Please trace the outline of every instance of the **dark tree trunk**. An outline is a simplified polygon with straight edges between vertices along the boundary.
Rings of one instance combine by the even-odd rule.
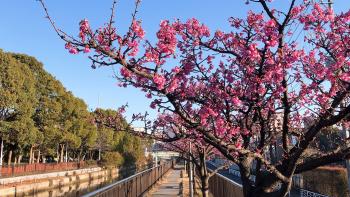
[[[206,154],[205,152],[199,155],[200,159],[200,163],[198,171],[200,176],[201,186],[201,192],[203,197],[208,197],[209,195],[209,179],[210,177],[207,169],[206,160]]]
[[[204,197],[208,197],[209,195],[209,176],[202,176],[201,179],[201,188],[202,196]]]
[[[197,194],[196,185],[196,173],[195,166],[194,162],[191,163],[192,167],[192,171],[193,179],[192,178],[193,188],[194,194]]]
[[[259,177],[257,177],[257,180],[261,180],[259,182],[255,182],[255,185],[249,185],[250,190],[251,191],[244,194],[245,197],[284,197],[288,196],[288,194],[291,188],[291,177],[289,184],[285,183],[283,183],[277,179],[274,175],[266,171],[259,173]],[[243,184],[243,191],[247,186]]]
[[[251,168],[252,159],[248,157],[243,157],[245,158],[241,158],[241,162],[238,164],[239,166],[241,177],[243,188],[243,193],[244,197],[253,197],[253,189],[252,184],[250,178],[251,173],[250,166]]]

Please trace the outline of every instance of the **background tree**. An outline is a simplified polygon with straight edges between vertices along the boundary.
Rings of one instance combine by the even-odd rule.
[[[12,162],[13,151],[16,149],[16,160],[20,161],[23,154],[23,150],[29,143],[34,142],[37,135],[38,135],[37,130],[32,119],[31,118],[34,112],[34,106],[37,101],[35,97],[35,80],[30,70],[29,66],[18,61],[10,54],[0,51],[0,66],[1,64],[0,73],[0,122],[1,138],[6,142],[5,147],[8,151],[8,163]]]
[[[43,162],[45,162],[46,156],[55,156],[57,147],[56,143],[59,137],[59,123],[60,117],[62,113],[62,98],[66,90],[61,83],[57,80],[50,74],[43,69],[43,65],[34,58],[27,55],[19,54],[13,54],[14,58],[23,63],[28,65],[31,69],[31,71],[36,78],[35,83],[36,95],[34,96],[38,99],[38,103],[35,106],[35,111],[33,117],[36,126],[39,130],[41,132],[42,136],[40,141],[36,141],[31,145],[29,153],[29,163],[34,163],[34,155],[35,151],[41,152]],[[38,156],[35,160],[39,161]]]
[[[69,161],[79,161],[88,159],[94,159],[92,153],[96,151],[97,144],[109,146],[107,150],[116,151],[117,145],[121,149],[126,150],[138,161],[142,156],[138,153],[142,152],[133,136],[130,136],[132,144],[130,148],[125,148],[118,144],[122,138],[121,134],[105,127],[99,127],[102,125],[95,124],[95,118],[96,112],[92,113],[87,110],[87,106],[83,100],[75,97],[72,93],[66,90],[61,83],[50,74],[43,69],[43,65],[34,58],[23,54],[7,53],[0,50],[0,65],[1,69],[0,80],[0,116],[0,134],[5,146],[5,152],[9,164],[22,162],[22,158],[28,163],[52,161],[62,162]],[[120,116],[116,124],[121,125],[127,125],[124,118]],[[100,110],[107,114],[119,114],[114,110]]]
[[[95,147],[98,151],[98,157],[100,160],[101,156],[101,152],[106,151],[112,150],[116,145],[116,143],[121,139],[118,139],[118,134],[111,128],[97,121],[96,123],[97,127],[97,137]],[[114,110],[108,109],[106,110],[97,108],[93,113],[94,115],[95,120],[102,116],[105,117],[113,117],[120,116],[118,112]],[[123,129],[123,123],[122,122],[119,129]],[[120,119],[118,119],[118,123]]]

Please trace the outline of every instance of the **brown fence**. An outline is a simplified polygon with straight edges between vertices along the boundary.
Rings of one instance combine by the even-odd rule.
[[[91,166],[95,166],[93,165],[89,165],[84,162],[68,162],[66,163],[43,163],[25,164],[6,166],[4,166],[0,167],[0,173],[1,171],[0,177],[9,177],[16,176],[33,174],[50,172],[59,171],[71,170],[83,168]]]
[[[90,197],[94,196],[99,197],[136,197],[144,195],[168,170],[172,168],[172,162],[168,162],[166,163],[149,169],[141,172],[122,180],[85,195],[82,197]]]
[[[231,196],[238,197],[243,197],[243,192],[242,185],[239,184],[217,173],[216,174],[212,176],[209,180],[209,191],[216,197],[233,197]]]

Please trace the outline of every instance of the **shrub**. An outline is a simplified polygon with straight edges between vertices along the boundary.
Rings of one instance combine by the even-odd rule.
[[[106,167],[119,167],[124,164],[124,159],[120,153],[118,152],[106,152],[102,154],[101,162],[101,166],[102,165]]]
[[[85,161],[84,161],[86,165],[90,166],[97,165],[97,161],[95,160],[87,160]]]
[[[347,184],[347,174],[346,169],[342,167],[326,166],[324,167],[320,167],[311,171],[306,172],[301,175],[303,175],[304,183],[304,188],[308,190],[318,192],[318,193],[334,197],[344,197],[349,196],[349,194]]]

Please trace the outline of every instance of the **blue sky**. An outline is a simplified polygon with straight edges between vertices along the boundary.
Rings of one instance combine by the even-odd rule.
[[[130,117],[132,113],[150,111],[149,106],[150,101],[138,89],[130,88],[121,88],[116,85],[117,81],[112,78],[112,69],[107,67],[91,70],[89,61],[85,55],[70,55],[64,48],[64,44],[57,36],[46,20],[42,9],[36,0],[5,0],[1,2],[0,11],[0,48],[6,51],[24,53],[35,57],[44,64],[45,69],[61,81],[68,90],[72,91],[74,95],[83,99],[91,109],[96,107],[115,108],[128,102],[129,106],[126,116]],[[228,29],[227,19],[231,16],[244,17],[248,10],[260,10],[257,4],[244,5],[245,0],[162,0],[143,0],[137,17],[142,19],[147,38],[154,39],[159,23],[163,19],[173,19],[178,18],[184,20],[195,17],[206,24],[213,31],[217,29]],[[77,36],[78,30],[78,22],[86,17],[94,27],[98,27],[108,20],[112,0],[45,0],[49,11],[59,27],[69,33]],[[116,21],[118,29],[125,30],[130,23],[130,15],[133,9],[134,0],[119,0],[117,6]],[[335,0],[335,11],[346,10],[350,8],[349,0]],[[283,7],[288,0],[275,0],[274,6]],[[154,117],[155,112],[150,112]]]

